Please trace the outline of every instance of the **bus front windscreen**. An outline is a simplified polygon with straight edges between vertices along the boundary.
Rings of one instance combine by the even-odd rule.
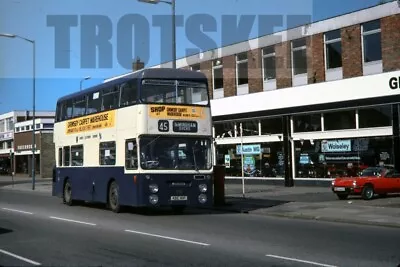
[[[209,138],[189,137],[154,136],[147,136],[140,139],[140,162],[142,169],[169,170],[210,170],[212,167],[212,160],[211,141]]]
[[[202,82],[194,82],[175,80],[152,80],[146,79],[142,81],[141,90],[141,99],[144,103],[175,104],[187,104],[208,105],[209,100],[208,97],[207,84]]]

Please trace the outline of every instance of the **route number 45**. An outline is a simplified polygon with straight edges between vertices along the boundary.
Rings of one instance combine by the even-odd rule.
[[[159,120],[158,123],[158,128],[160,132],[169,132],[169,121],[165,120]]]

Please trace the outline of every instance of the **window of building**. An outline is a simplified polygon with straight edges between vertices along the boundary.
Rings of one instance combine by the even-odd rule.
[[[43,128],[46,129],[53,129],[54,128],[54,124],[43,124]]]
[[[365,63],[382,60],[381,36],[380,20],[375,20],[363,24],[362,27],[363,52],[363,58]]]
[[[99,149],[100,153],[99,154],[99,161],[100,165],[115,165],[116,161],[116,145],[115,141],[110,141],[112,142],[103,142],[99,144]]]
[[[70,156],[71,158],[70,151],[70,147],[64,147],[64,151],[63,149],[64,153],[63,156],[64,160],[64,164],[62,165],[66,166],[70,166]]]
[[[320,131],[322,130],[321,115],[322,114],[311,114],[309,115],[299,115],[293,116],[293,132],[311,132]]]
[[[241,53],[236,56],[237,77],[237,85],[241,85],[248,84],[248,57],[247,52],[243,52],[245,53]]]
[[[194,71],[200,72],[201,68],[200,69],[200,64],[196,64],[191,66],[191,70]]]
[[[74,100],[73,105],[73,117],[77,117],[85,115],[86,111],[86,96],[82,97],[80,97]]]
[[[71,158],[72,166],[83,166],[84,160],[84,150],[83,145],[79,145],[75,146],[71,146]]]
[[[257,120],[248,120],[241,122],[242,124],[242,136],[254,136],[259,135],[259,121]],[[240,123],[238,123],[238,136],[240,136]]]
[[[272,46],[271,47],[267,47],[262,50],[263,60],[263,77],[265,81],[269,80],[276,79],[276,63],[275,52],[275,48],[276,47]]]
[[[96,92],[89,94],[88,99],[87,109],[86,114],[91,114],[96,113],[101,111],[101,101],[100,92]]]
[[[0,132],[5,132],[5,121],[4,120],[0,120]]]
[[[41,125],[40,124],[36,124],[36,128],[34,129],[40,129],[41,127],[40,128]],[[32,130],[33,128],[32,124],[31,126],[30,126]]]
[[[359,109],[358,113],[359,119],[359,128],[363,128],[382,127],[392,126],[392,108],[389,104],[384,106],[378,106],[366,108]]]
[[[233,122],[226,122],[218,123],[218,122],[214,124],[215,133],[215,137],[235,137],[235,123]]]
[[[324,130],[328,131],[333,130],[355,129],[356,127],[356,118],[355,114],[356,114],[355,110],[347,110],[345,111],[341,111],[324,113]]]
[[[121,85],[120,90],[121,91],[120,104],[121,107],[128,106],[136,103],[137,101],[137,80],[133,80],[133,81],[128,82]]]
[[[119,99],[119,88],[115,86],[113,87],[102,90],[102,111],[107,110],[114,109],[118,107]]]
[[[62,166],[63,164],[62,165],[63,161],[62,160],[63,150],[64,149],[60,148],[58,150],[58,166]]]
[[[341,38],[341,34],[340,30],[336,30],[325,33],[325,42],[326,64],[326,68],[328,69],[332,69],[342,67],[342,51]]]
[[[7,131],[12,131],[13,128],[14,130],[14,119],[12,118],[7,118],[6,121],[6,127]]]
[[[292,41],[292,54],[293,70],[293,74],[296,75],[303,74],[307,73],[307,59],[306,42],[306,38],[296,40]]]
[[[278,134],[282,134],[283,132],[283,126],[282,117],[277,117],[275,118],[270,118],[262,119],[260,120],[261,124],[261,135]]]
[[[126,140],[125,151],[125,165],[126,169],[138,169],[138,162],[137,147],[137,143],[135,139],[130,139],[132,140]]]
[[[18,128],[17,126],[15,129],[16,132],[19,132],[20,130],[19,126]]]
[[[222,60],[218,59],[218,60],[213,61],[212,73],[213,77],[213,82],[214,90],[216,89],[220,89],[224,87],[223,78],[223,67]]]

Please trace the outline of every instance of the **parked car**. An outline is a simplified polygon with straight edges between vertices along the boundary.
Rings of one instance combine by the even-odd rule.
[[[345,177],[337,178],[332,181],[332,191],[337,195],[339,199],[343,200],[347,199],[349,195],[361,195],[364,200],[370,200],[377,194],[381,196],[384,196],[389,193],[400,193],[400,172],[388,167],[370,167],[363,170],[359,177]]]

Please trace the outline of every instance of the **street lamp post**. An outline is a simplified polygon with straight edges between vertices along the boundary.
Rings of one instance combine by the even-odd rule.
[[[82,85],[83,81],[91,79],[91,78],[92,77],[88,76],[86,77],[82,79],[81,78],[80,85],[80,91],[82,91]]]
[[[35,53],[36,55],[35,48],[35,40],[32,40],[18,35],[5,33],[0,33],[0,37],[13,38],[18,38],[28,42],[32,44],[33,52],[33,102],[32,119],[33,123],[32,134],[32,190],[35,190],[35,150],[36,146],[35,141],[35,131],[36,127],[35,122],[35,99],[36,91],[35,93],[36,87],[35,89],[36,79],[36,74]]]
[[[244,166],[243,149],[243,127],[241,122],[240,124],[240,131],[241,147],[240,151],[241,153],[241,164],[242,180],[242,190],[243,198],[245,198],[245,187],[244,170]]]
[[[140,2],[151,4],[165,3],[171,5],[172,9],[172,57],[173,69],[176,69],[176,7],[175,0],[166,1],[162,0],[137,0]]]

